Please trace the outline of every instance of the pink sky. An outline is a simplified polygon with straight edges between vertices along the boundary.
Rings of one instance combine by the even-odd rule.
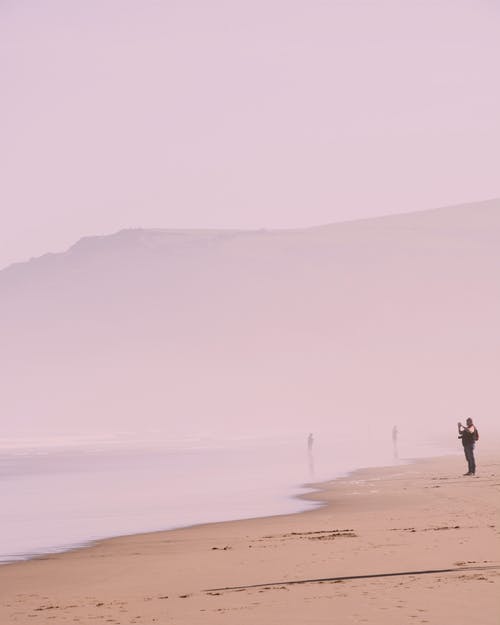
[[[0,149],[0,266],[46,252],[62,250],[84,235],[105,233],[128,227],[269,227],[302,226],[477,200],[500,196],[500,87],[498,82],[500,3],[496,0],[162,0],[2,0],[0,7],[1,140]]]

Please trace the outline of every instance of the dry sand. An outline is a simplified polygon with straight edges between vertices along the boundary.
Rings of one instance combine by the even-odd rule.
[[[321,485],[321,489],[307,497],[327,504],[312,511],[299,514],[198,526],[184,529],[112,539],[81,550],[0,567],[0,623],[108,623],[243,624],[364,623],[385,624],[429,623],[436,625],[497,625],[500,621],[500,563],[499,524],[500,461],[497,454],[479,453],[480,473],[476,478],[461,477],[466,462],[458,455],[401,466],[361,470],[345,478]],[[315,579],[366,575],[367,578],[320,581]],[[253,586],[236,590],[208,590],[228,587]],[[383,575],[406,572],[414,573],[395,576]],[[435,569],[452,571],[423,573]]]

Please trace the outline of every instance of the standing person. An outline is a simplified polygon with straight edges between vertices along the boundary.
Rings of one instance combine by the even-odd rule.
[[[477,429],[473,423],[473,420],[469,417],[466,421],[466,425],[464,426],[458,421],[458,427],[459,437],[462,441],[465,455],[468,465],[468,472],[463,475],[467,476],[475,476],[476,466],[474,455],[474,451],[475,443],[479,437]]]
[[[307,440],[308,460],[309,468],[309,472],[311,477],[314,477],[314,468],[313,445],[314,439],[312,433],[309,433]]]
[[[393,452],[394,459],[397,460],[399,456],[398,451],[398,429],[396,425],[394,425],[392,429]]]

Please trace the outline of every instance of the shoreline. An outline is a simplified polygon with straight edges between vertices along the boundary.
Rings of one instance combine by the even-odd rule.
[[[193,623],[239,622],[303,623],[312,618],[315,623],[331,622],[332,612],[341,615],[340,623],[358,622],[389,623],[413,622],[471,624],[477,605],[482,605],[481,625],[497,625],[500,572],[500,565],[498,515],[498,500],[492,497],[492,489],[498,494],[500,468],[497,454],[481,452],[481,472],[477,478],[462,478],[463,460],[458,455],[420,459],[411,464],[361,469],[331,481],[308,484],[316,490],[297,497],[319,503],[318,507],[297,513],[196,525],[178,529],[110,538],[79,549],[0,566],[0,621],[25,623],[30,617],[49,618],[55,623],[106,617],[107,622],[122,623],[158,622]],[[241,590],[206,590],[239,586]],[[430,570],[442,571],[424,576],[417,573]],[[406,570],[407,577],[389,577]],[[473,603],[465,590],[473,592]]]
[[[11,560],[0,561],[0,567],[9,566],[60,555],[91,548],[100,543],[122,538],[132,538],[138,536],[154,534],[198,527],[219,523],[228,523],[236,521],[251,521],[276,517],[307,513],[328,504],[326,501],[309,496],[326,490],[326,486],[339,480],[346,479],[359,471],[369,471],[381,468],[394,468],[424,462],[429,459],[456,455],[453,451],[445,455],[427,456],[412,458],[399,458],[393,464],[373,465],[360,467],[342,472],[336,477],[297,484],[293,488],[297,490],[306,490],[310,492],[301,492],[288,496],[287,501],[299,500],[311,502],[312,500],[316,504],[309,508],[304,508],[293,511],[278,512],[271,514],[261,514],[254,516],[231,517],[212,521],[204,521],[152,530],[141,531],[121,534],[116,534],[84,540],[81,542],[58,546],[39,553],[28,554]]]

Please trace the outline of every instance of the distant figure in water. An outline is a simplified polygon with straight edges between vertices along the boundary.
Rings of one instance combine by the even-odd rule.
[[[308,458],[309,472],[311,477],[314,477],[314,467],[313,446],[314,440],[312,432],[308,434],[307,441]]]
[[[478,441],[479,437],[478,431],[473,422],[472,418],[468,417],[466,421],[466,426],[464,426],[458,421],[458,438],[462,440],[462,444],[464,449],[464,453],[468,464],[468,471],[463,475],[468,476],[475,476],[476,466],[474,454],[474,449],[476,441]]]
[[[396,425],[394,425],[392,429],[393,454],[395,460],[399,459],[398,446],[398,429]]]

